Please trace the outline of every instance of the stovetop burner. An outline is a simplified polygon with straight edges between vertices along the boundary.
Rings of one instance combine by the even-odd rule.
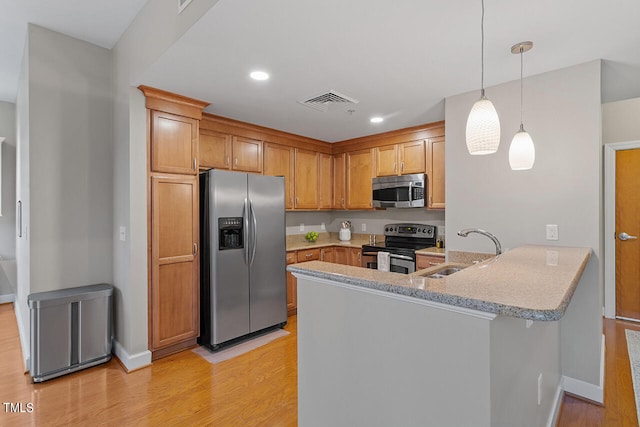
[[[385,241],[377,244],[363,245],[363,250],[374,251],[384,250],[395,253],[402,253],[414,256],[415,250],[436,246],[436,227],[431,225],[404,223],[398,224],[388,224],[384,226]]]

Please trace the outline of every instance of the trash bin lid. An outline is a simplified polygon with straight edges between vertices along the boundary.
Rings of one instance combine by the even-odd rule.
[[[67,304],[78,301],[87,300],[110,296],[113,294],[113,286],[105,283],[97,284],[71,288],[28,294],[28,304],[30,309]]]

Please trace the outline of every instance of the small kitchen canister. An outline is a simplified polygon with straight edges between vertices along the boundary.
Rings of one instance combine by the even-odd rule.
[[[351,226],[351,222],[349,221],[343,221],[341,224],[341,228],[339,232],[339,239],[342,241],[349,241],[351,238],[351,232],[350,228]]]

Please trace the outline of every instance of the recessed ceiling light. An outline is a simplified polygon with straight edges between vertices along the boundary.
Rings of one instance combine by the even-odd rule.
[[[384,121],[383,117],[372,117],[370,120],[371,123],[380,123]]]
[[[261,81],[269,79],[269,74],[263,71],[254,71],[250,73],[250,76],[252,79]]]

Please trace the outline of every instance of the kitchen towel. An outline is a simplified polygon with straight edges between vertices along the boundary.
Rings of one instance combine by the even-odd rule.
[[[377,254],[377,269],[380,271],[390,271],[389,266],[390,268],[390,254],[389,252],[379,251]]]

